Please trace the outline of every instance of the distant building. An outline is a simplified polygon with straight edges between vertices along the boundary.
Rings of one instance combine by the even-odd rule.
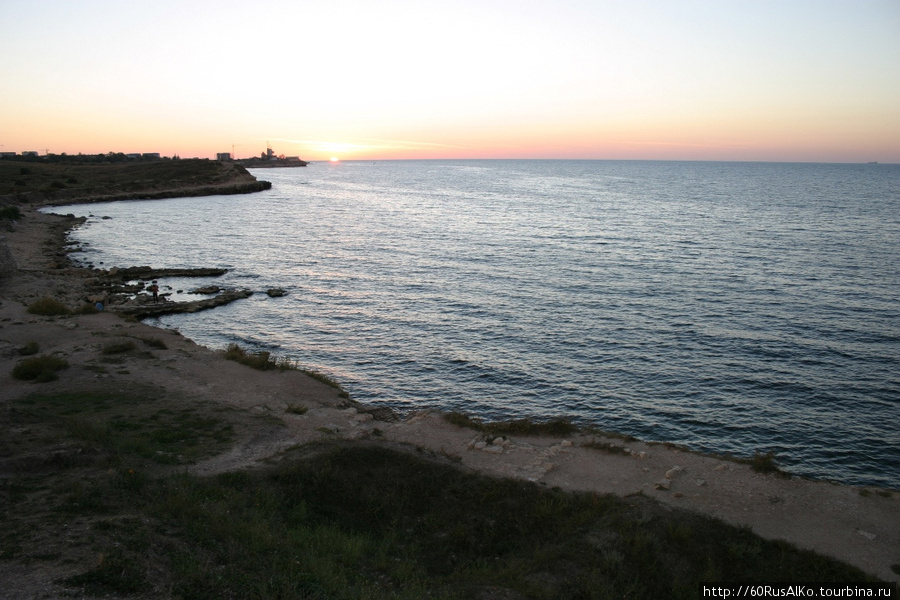
[[[0,157],[7,158],[14,157],[17,155],[16,152],[0,152]]]
[[[127,153],[125,156],[130,159],[137,159],[141,158],[141,153]]]
[[[231,161],[232,157],[230,152],[223,152],[221,153],[217,153],[216,158],[217,161]]]
[[[36,157],[39,155],[37,151],[22,151],[22,156]]]
[[[278,160],[274,152],[271,147],[267,147],[266,151],[259,156],[263,160]]]
[[[142,153],[141,157],[144,158],[153,158],[158,159],[161,157],[160,153],[156,152],[158,153]]]

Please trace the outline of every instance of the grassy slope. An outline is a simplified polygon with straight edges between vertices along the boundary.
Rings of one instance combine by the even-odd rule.
[[[15,402],[1,413],[0,428],[11,433],[0,442],[0,470],[9,475],[0,489],[0,560],[68,568],[76,574],[57,579],[74,593],[158,596],[165,593],[177,598],[690,598],[696,596],[698,581],[861,581],[866,576],[854,568],[708,518],[665,508],[642,496],[621,499],[593,494],[571,494],[519,481],[493,479],[471,474],[415,449],[398,450],[365,443],[300,447],[265,469],[204,478],[185,474],[184,465],[227,448],[236,430],[253,425],[248,416],[169,396],[163,390],[97,391],[44,396],[36,384],[35,395]]]
[[[74,201],[97,197],[107,199],[137,197],[160,197],[169,192],[191,194],[190,190],[221,186],[226,194],[229,187],[259,185],[255,178],[238,164],[196,159],[156,160],[98,164],[78,162],[65,162],[53,163],[0,160],[0,198],[9,203],[17,200],[58,201]]]

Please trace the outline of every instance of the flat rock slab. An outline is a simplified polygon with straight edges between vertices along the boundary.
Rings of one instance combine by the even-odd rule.
[[[249,290],[228,290],[214,297],[190,302],[161,302],[138,305],[127,305],[110,307],[111,311],[121,314],[130,315],[139,319],[166,314],[187,313],[192,313],[224,305],[239,299],[247,298],[254,293]]]
[[[219,276],[227,273],[227,269],[221,268],[213,268],[155,269],[148,266],[137,266],[139,267],[117,268],[111,269],[106,273],[110,277],[114,277],[124,281],[138,279],[153,279],[169,277],[204,277]]]

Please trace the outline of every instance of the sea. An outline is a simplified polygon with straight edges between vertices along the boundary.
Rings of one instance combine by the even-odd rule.
[[[161,279],[162,291],[178,301],[199,297],[191,291],[203,285],[251,289],[254,296],[214,310],[147,320],[215,349],[232,343],[292,360],[337,379],[356,401],[390,407],[402,413],[429,408],[462,412],[487,420],[560,418],[649,441],[672,442],[697,451],[745,457],[773,451],[780,466],[791,474],[846,483],[900,489],[900,165],[541,160],[432,160],[424,161],[348,161],[252,171],[273,184],[270,190],[253,194],[60,206],[52,211],[88,217],[70,236],[81,248],[72,259],[98,267],[225,267],[229,273],[216,279]],[[271,287],[285,290],[284,297],[268,297]]]

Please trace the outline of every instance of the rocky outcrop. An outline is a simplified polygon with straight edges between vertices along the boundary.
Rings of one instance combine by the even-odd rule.
[[[113,268],[106,272],[107,277],[117,279],[123,281],[157,279],[169,277],[211,277],[224,275],[228,269],[220,268],[187,268],[181,269],[177,268],[157,269],[147,266],[135,266],[137,267],[117,268]]]
[[[248,290],[227,290],[212,298],[189,302],[171,302],[167,301],[155,302],[137,301],[131,304],[117,305],[110,308],[114,312],[131,316],[140,319],[167,314],[186,313],[192,313],[228,304],[236,300],[250,297],[253,292]]]

